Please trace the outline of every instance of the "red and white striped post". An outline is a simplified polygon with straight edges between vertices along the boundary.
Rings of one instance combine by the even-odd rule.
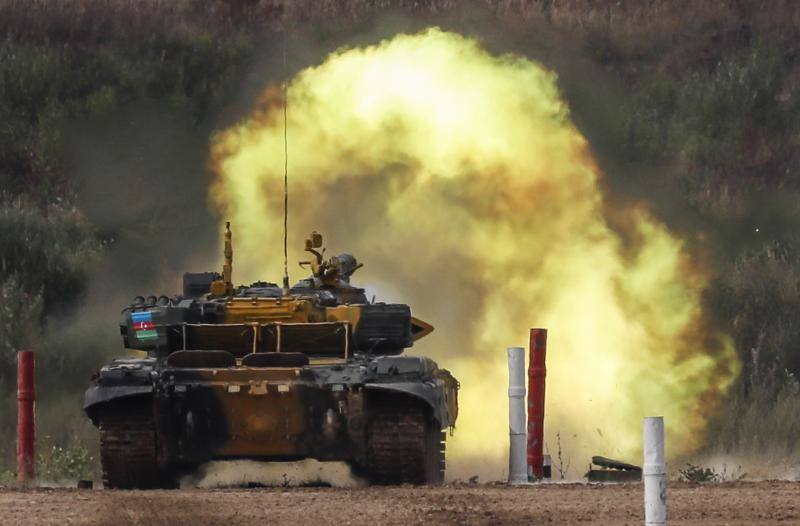
[[[18,402],[17,425],[17,447],[16,451],[17,461],[17,480],[21,482],[32,480],[34,476],[34,460],[35,426],[34,412],[35,396],[34,371],[34,353],[30,351],[18,351],[17,356],[17,398]]]
[[[547,336],[547,329],[533,328],[530,332],[530,343],[528,399],[527,450],[527,460],[529,471],[529,478],[533,480],[539,480],[544,477],[543,432],[545,401],[545,388],[546,368],[545,364]]]

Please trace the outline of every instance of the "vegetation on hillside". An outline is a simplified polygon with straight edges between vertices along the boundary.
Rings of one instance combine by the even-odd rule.
[[[800,305],[800,205],[800,58],[797,52],[797,24],[800,6],[791,2],[593,2],[576,0],[543,3],[550,22],[581,34],[590,53],[613,74],[623,80],[628,97],[624,107],[620,158],[625,161],[670,168],[654,172],[680,190],[681,208],[693,213],[699,231],[713,251],[715,277],[707,299],[709,306],[733,338],[744,368],[742,374],[712,426],[710,447],[719,452],[763,453],[779,459],[800,453],[800,423],[791,408],[800,407],[800,326],[796,314]]]
[[[0,465],[10,463],[13,456],[12,423],[15,350],[35,347],[40,370],[47,371],[46,379],[63,386],[77,380],[83,384],[95,363],[81,362],[92,355],[65,352],[48,339],[58,341],[58,334],[48,338],[48,319],[77,309],[88,284],[88,271],[103,253],[105,242],[76,206],[76,184],[66,175],[63,152],[65,123],[113,111],[129,103],[149,99],[167,102],[177,110],[192,112],[196,123],[208,115],[213,105],[224,99],[226,88],[239,77],[239,71],[252,45],[246,32],[232,30],[231,12],[201,8],[199,3],[125,2],[29,2],[1,1],[0,6],[0,160],[0,368],[0,426],[4,431],[0,455]],[[58,433],[75,414],[73,409],[56,418],[55,425],[44,427]]]
[[[800,161],[798,151],[800,108],[800,63],[797,33],[800,5],[788,0],[741,2],[567,0],[526,2],[485,0],[486,9],[502,24],[524,33],[529,24],[544,23],[581,40],[586,56],[621,81],[626,94],[615,126],[621,141],[615,155],[620,163],[669,167],[648,177],[667,177],[678,190],[679,204],[697,215],[697,227],[714,251],[715,281],[706,301],[736,343],[745,370],[714,426],[721,438],[711,445],[724,451],[751,446],[781,454],[796,452],[800,438],[795,409],[799,403],[800,329],[796,314],[800,304]],[[37,346],[53,378],[85,373],[88,367],[66,353],[50,354],[45,340],[50,317],[76,309],[87,286],[87,272],[104,253],[104,241],[76,205],[77,188],[64,167],[64,123],[96,116],[142,100],[157,100],[192,114],[195,124],[213,115],[242,79],[265,28],[337,21],[343,27],[389,6],[424,16],[458,7],[452,0],[405,1],[346,0],[341,2],[226,0],[127,1],[119,0],[73,0],[66,2],[0,1],[0,308],[0,429],[11,430],[14,349]],[[11,461],[14,443],[2,436],[0,451],[0,468]],[[78,447],[63,436],[53,447]]]

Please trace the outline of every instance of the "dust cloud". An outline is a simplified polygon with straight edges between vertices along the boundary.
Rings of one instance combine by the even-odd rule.
[[[212,461],[200,467],[196,473],[183,478],[180,487],[218,488],[237,487],[245,487],[249,485],[278,486],[326,485],[334,487],[354,488],[364,486],[364,481],[353,474],[349,465],[343,462],[320,462],[311,458],[298,461],[288,462],[262,462],[246,460]]]

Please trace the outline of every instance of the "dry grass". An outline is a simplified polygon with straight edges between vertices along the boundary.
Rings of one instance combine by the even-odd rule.
[[[499,11],[506,14],[532,18],[542,16],[556,26],[564,29],[586,33],[601,32],[630,57],[643,48],[657,47],[661,43],[695,39],[705,31],[711,36],[739,30],[744,24],[755,30],[767,29],[771,31],[796,30],[800,21],[800,4],[791,0],[756,0],[743,2],[735,0],[698,1],[692,0],[546,0],[523,2],[518,0],[487,0]]]
[[[126,35],[182,30],[195,26],[225,31],[235,31],[255,27],[281,27],[286,24],[297,25],[313,20],[336,20],[342,23],[358,20],[375,13],[389,9],[411,12],[419,15],[440,13],[472,5],[485,8],[508,20],[547,21],[557,28],[595,38],[604,38],[622,57],[630,59],[652,52],[664,51],[666,47],[701,41],[702,45],[713,46],[730,34],[739,34],[741,30],[795,35],[800,27],[800,3],[792,0],[715,1],[673,0],[622,1],[614,0],[477,0],[470,2],[455,0],[107,0],[0,0],[0,28],[18,38],[37,40],[45,38],[90,42]]]

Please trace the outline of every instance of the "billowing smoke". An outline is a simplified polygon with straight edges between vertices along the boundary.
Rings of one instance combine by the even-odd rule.
[[[739,370],[730,339],[708,328],[700,299],[708,278],[675,237],[642,207],[615,210],[616,231],[609,226],[589,145],[573,125],[553,75],[538,64],[514,55],[492,56],[471,39],[433,28],[415,35],[401,35],[373,47],[339,50],[318,66],[302,70],[288,85],[288,122],[290,197],[290,261],[301,259],[302,238],[313,228],[325,234],[331,251],[351,251],[366,265],[354,278],[382,300],[408,302],[416,314],[438,328],[412,351],[430,355],[459,378],[461,416],[449,447],[451,475],[502,475],[507,444],[506,346],[526,344],[529,326],[550,328],[547,389],[546,444],[554,456],[559,445],[577,475],[594,453],[637,460],[643,415],[665,415],[671,455],[690,452],[702,443],[705,420]],[[249,118],[215,137],[211,162],[217,177],[211,195],[235,228],[236,281],[269,277],[277,281],[282,273],[282,222],[284,139],[280,89],[270,87]]]

